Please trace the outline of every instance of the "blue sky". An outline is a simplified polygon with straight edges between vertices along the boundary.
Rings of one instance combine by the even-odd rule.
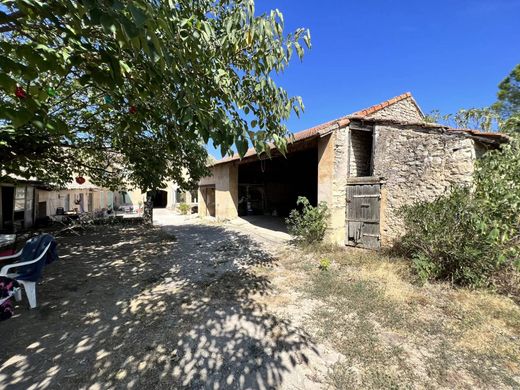
[[[454,112],[461,108],[482,107],[495,102],[498,83],[520,62],[520,0],[440,0],[432,1],[348,0],[256,0],[257,14],[277,7],[284,15],[286,32],[292,31],[299,27],[310,28],[313,48],[307,52],[303,61],[295,60],[276,81],[292,95],[302,95],[306,110],[301,119],[294,116],[288,122],[289,130],[296,132],[375,104],[410,90],[425,113],[437,108],[444,113]],[[209,152],[220,158],[220,153],[209,146]]]

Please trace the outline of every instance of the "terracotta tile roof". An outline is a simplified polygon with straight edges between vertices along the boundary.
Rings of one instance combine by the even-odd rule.
[[[487,132],[479,130],[471,129],[449,128],[446,131],[456,133],[465,133],[472,136],[477,137],[486,138],[494,140],[498,142],[506,142],[510,141],[510,137],[506,134],[498,132]]]
[[[288,138],[289,142],[296,142],[323,135],[337,128],[343,127],[349,124],[351,118],[359,119],[374,113],[402,100],[409,98],[413,100],[414,104],[419,108],[413,99],[412,95],[409,91],[405,93],[368,108],[364,109],[342,117],[316,126],[293,134],[293,136]],[[225,157],[212,165],[217,165],[231,161],[240,160],[240,156],[237,153],[236,155]],[[250,157],[256,154],[255,148],[250,148],[242,158]]]

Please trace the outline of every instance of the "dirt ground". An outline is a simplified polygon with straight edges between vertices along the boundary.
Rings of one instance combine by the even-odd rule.
[[[520,389],[520,307],[512,299],[489,291],[455,288],[446,283],[421,284],[411,272],[408,260],[396,258],[370,251],[321,246],[296,251],[291,249],[279,254],[280,264],[277,269],[258,271],[269,278],[277,290],[276,299],[265,297],[270,310],[288,318],[301,319],[300,326],[308,332],[315,343],[332,347],[342,357],[329,367],[328,372],[320,381],[321,386],[339,389]],[[328,270],[320,270],[318,264],[325,259],[331,264]]]
[[[0,352],[0,389],[24,389],[195,388],[221,389],[226,388],[316,388],[315,378],[325,375],[327,367],[338,358],[313,342],[304,331],[289,320],[274,315],[258,298],[273,295],[275,291],[269,279],[251,270],[278,267],[275,258],[262,246],[248,237],[218,226],[189,225],[148,229],[141,227],[98,227],[80,236],[63,237],[58,239],[60,259],[46,268],[44,278],[38,288],[39,309],[27,310],[24,300],[16,309],[16,316],[1,323],[2,345]]]
[[[508,299],[491,293],[457,290],[445,285],[416,285],[404,262],[369,252],[322,247],[301,250],[287,245],[282,236],[266,236],[255,227],[199,223],[168,214],[159,217],[158,227],[97,227],[80,236],[59,237],[60,260],[47,267],[43,281],[38,287],[39,309],[27,310],[24,302],[16,308],[16,317],[1,323],[2,347],[0,351],[0,389],[117,389],[121,388],[186,389],[314,389],[461,388],[510,389],[520,388],[520,307]],[[318,264],[323,259],[331,260],[329,271],[318,270]]]

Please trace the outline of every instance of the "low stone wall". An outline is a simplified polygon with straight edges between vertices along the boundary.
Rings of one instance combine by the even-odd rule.
[[[383,178],[387,181],[383,188],[381,232],[382,245],[387,246],[404,233],[403,220],[397,215],[398,211],[402,206],[412,204],[419,201],[430,201],[449,191],[456,184],[471,184],[476,156],[474,141],[461,135],[449,135],[438,132],[434,133],[408,128],[404,126],[375,125],[376,140],[374,166],[374,176]]]

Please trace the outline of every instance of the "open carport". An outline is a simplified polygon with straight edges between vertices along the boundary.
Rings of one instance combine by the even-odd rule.
[[[296,207],[296,201],[299,196],[306,196],[314,206],[317,202],[317,161],[318,157],[317,142],[309,142],[296,150],[291,151],[287,156],[277,155],[271,158],[265,157],[260,159],[246,160],[238,163],[238,216],[253,216],[257,215],[268,216],[287,216],[291,210]]]
[[[226,158],[211,166],[212,175],[202,179],[199,183],[199,215],[205,217],[210,216],[220,220],[231,220],[239,217],[248,217],[248,222],[254,223],[255,217],[264,223],[271,217],[280,220],[289,215],[290,211],[297,207],[297,198],[304,195],[314,206],[331,192],[330,179],[333,149],[332,148],[331,135],[327,127],[310,129],[296,134],[288,145],[285,155],[273,147],[270,156],[264,153],[258,156],[254,150],[249,150],[242,159],[236,156]]]

